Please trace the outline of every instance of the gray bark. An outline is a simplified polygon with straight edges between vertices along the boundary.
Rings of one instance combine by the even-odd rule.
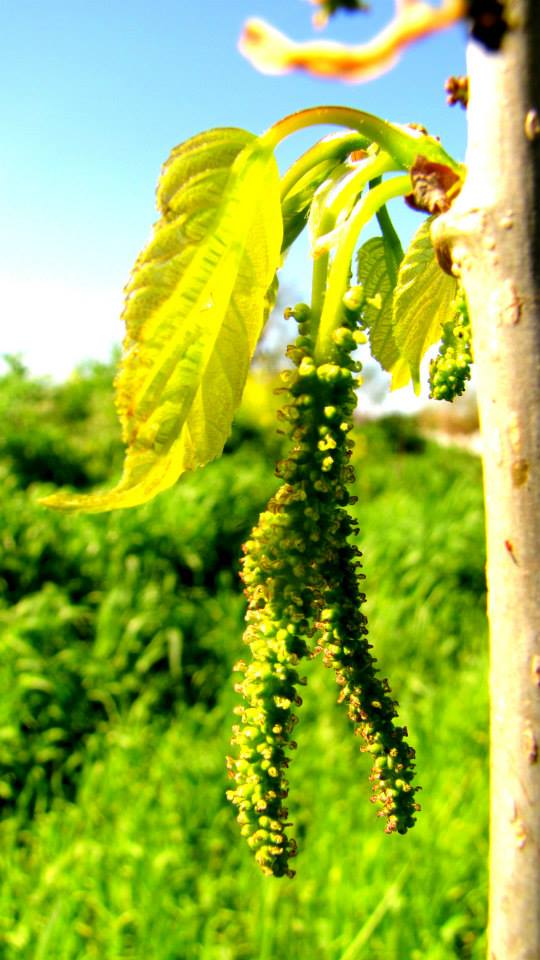
[[[490,54],[472,44],[469,53],[470,85],[468,167],[467,183],[449,213],[435,221],[434,241],[444,252],[449,253],[466,290],[471,315],[484,459],[491,666],[491,835],[489,960],[540,960],[540,355],[540,0],[521,0],[509,6],[513,29],[499,54]]]

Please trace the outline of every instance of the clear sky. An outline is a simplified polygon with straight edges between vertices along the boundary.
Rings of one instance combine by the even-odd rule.
[[[108,359],[112,346],[122,339],[122,290],[137,254],[147,241],[155,214],[154,191],[161,165],[174,145],[203,129],[219,125],[242,126],[258,134],[284,114],[317,103],[347,103],[397,122],[422,122],[458,159],[464,155],[465,121],[461,108],[447,108],[443,88],[448,75],[464,72],[465,31],[459,27],[408,50],[392,73],[366,84],[346,85],[294,75],[275,77],[258,75],[237,51],[236,42],[243,22],[250,16],[262,17],[298,40],[312,37],[311,6],[304,0],[46,0],[5,0],[0,8],[0,111],[2,118],[0,160],[0,274],[1,318],[0,353],[19,353],[33,373],[64,377],[84,358]],[[391,0],[373,0],[374,13],[335,16],[322,36],[356,42],[369,37],[392,14]],[[298,254],[292,256],[283,280],[298,298],[308,296],[308,272]],[[401,200],[394,219],[407,239],[420,216],[403,210]],[[281,163],[289,162],[309,144],[304,134],[282,148]]]

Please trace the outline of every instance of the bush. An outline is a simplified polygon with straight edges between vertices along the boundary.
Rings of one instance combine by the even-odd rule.
[[[0,710],[0,775],[3,804],[48,804],[53,796],[74,794],[90,733],[128,716],[139,723],[173,715],[181,705],[201,704],[210,711],[230,681],[231,667],[242,651],[243,603],[238,575],[241,544],[277,484],[266,453],[277,441],[268,439],[267,410],[274,403],[273,384],[265,383],[260,392],[252,385],[238,428],[244,441],[218,461],[183,478],[177,486],[142,508],[99,516],[63,515],[39,507],[35,498],[49,490],[35,482],[22,491],[23,468],[6,446],[0,470],[0,627],[5,637],[1,679],[7,692]],[[414,424],[400,420],[365,425],[355,455],[361,545],[366,555],[370,627],[383,672],[388,672],[399,696],[423,682],[440,681],[450,663],[457,669],[478,654],[484,640],[483,523],[478,463],[464,454],[449,456],[430,444],[417,444]],[[39,436],[38,415],[44,395],[52,406],[69,453],[72,434],[86,447],[85,483],[90,480],[89,464],[106,464],[112,432],[88,429],[110,384],[110,370],[94,367],[62,388],[37,384],[16,368],[0,384],[0,403],[9,393],[17,416],[37,405],[32,430]]]
[[[295,882],[262,878],[239,834],[233,810],[225,800],[225,756],[229,734],[231,698],[228,692],[211,712],[196,707],[182,712],[170,723],[117,723],[91,738],[75,804],[60,799],[28,825],[10,819],[0,825],[2,879],[0,883],[0,953],[8,960],[38,956],[75,960],[143,957],[147,960],[242,960],[280,958],[335,960],[473,960],[485,957],[485,864],[487,845],[487,719],[486,662],[483,656],[466,670],[447,674],[444,683],[424,683],[422,695],[407,695],[404,706],[418,752],[423,806],[416,828],[406,837],[386,837],[369,801],[368,763],[336,701],[334,678],[318,662],[308,666],[309,682],[298,732],[299,746],[291,766],[290,810],[301,845]]]
[[[0,380],[0,416],[3,426],[0,442],[0,459],[7,463],[18,484],[24,488],[36,480],[84,488],[109,478],[112,470],[119,470],[122,462],[120,431],[114,407],[112,388],[113,366],[96,363],[84,365],[65,383],[56,385],[46,380],[32,379],[22,364],[15,358],[8,357],[8,371]]]
[[[0,556],[0,628],[5,638],[2,666],[3,689],[7,691],[1,710],[0,788],[5,806],[17,796],[33,804],[38,796],[44,804],[53,795],[74,789],[87,735],[107,720],[128,714],[142,719],[172,712],[178,704],[200,702],[210,708],[228,678],[241,644],[243,606],[238,571],[240,546],[276,483],[265,463],[244,448],[190,476],[172,490],[140,509],[99,516],[59,515],[36,504],[35,497],[46,489],[35,486],[21,492],[13,477],[0,472],[0,519],[4,549]]]

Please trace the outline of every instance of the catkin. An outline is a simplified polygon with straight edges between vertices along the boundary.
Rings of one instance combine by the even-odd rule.
[[[430,396],[434,399],[451,401],[462,394],[471,375],[471,365],[473,361],[471,328],[467,305],[464,293],[460,289],[455,304],[455,312],[451,319],[443,325],[441,343],[438,355],[431,361],[429,374],[430,384]]]
[[[303,304],[288,313],[300,320],[298,340],[287,350],[295,368],[284,375],[290,401],[281,412],[289,427],[291,453],[277,468],[283,483],[261,517],[245,547],[242,576],[248,601],[246,639],[252,660],[236,665],[243,677],[237,688],[245,700],[237,709],[240,720],[232,732],[236,755],[228,759],[229,771],[236,784],[227,794],[237,808],[242,831],[264,873],[293,876],[288,861],[296,854],[296,842],[288,835],[288,813],[284,803],[288,791],[287,770],[300,698],[296,688],[305,682],[297,670],[302,657],[322,650],[325,664],[333,668],[355,730],[364,738],[363,750],[373,755],[373,799],[387,820],[387,832],[405,832],[414,823],[417,806],[412,785],[414,751],[405,743],[406,729],[392,723],[397,711],[386,680],[379,680],[367,638],[367,622],[361,608],[365,598],[358,585],[362,577],[359,551],[350,540],[358,531],[346,507],[353,501],[348,489],[355,475],[350,464],[352,416],[355,408],[358,365],[351,356],[361,336],[353,331],[354,319],[347,313],[333,335],[333,347],[323,363],[316,362],[308,325],[309,310]]]

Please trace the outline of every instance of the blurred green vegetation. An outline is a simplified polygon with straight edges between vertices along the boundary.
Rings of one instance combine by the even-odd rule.
[[[112,366],[89,363],[63,385],[33,380],[15,358],[0,381],[0,633],[2,640],[0,722],[0,956],[6,960],[313,960],[476,960],[484,956],[487,832],[487,674],[482,500],[479,463],[467,455],[425,443],[413,420],[393,417],[361,426],[354,460],[371,636],[384,675],[388,675],[417,754],[422,808],[416,828],[405,837],[385,836],[369,802],[368,766],[336,701],[334,677],[316,660],[307,664],[308,683],[291,774],[290,810],[301,848],[295,881],[260,878],[225,799],[225,762],[235,701],[231,668],[242,653],[243,601],[238,575],[241,544],[276,485],[271,460],[280,455],[282,439],[272,426],[276,405],[271,376],[251,382],[225,455],[143,508],[99,516],[65,516],[45,510],[35,501],[54,484],[83,488],[112,482],[123,458],[112,398]]]

